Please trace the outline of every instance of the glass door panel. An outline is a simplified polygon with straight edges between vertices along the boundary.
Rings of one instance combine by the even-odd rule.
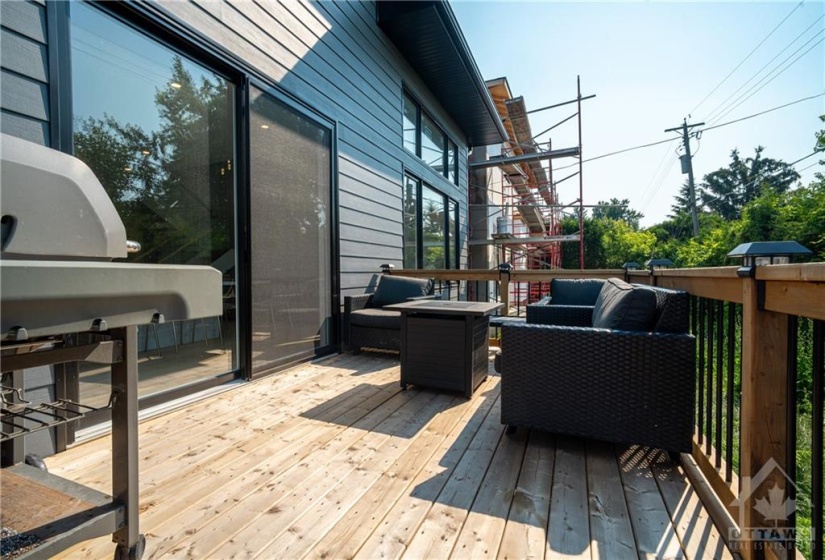
[[[331,132],[260,90],[252,87],[250,93],[252,277],[252,367],[254,373],[332,349],[331,331],[332,311],[330,202],[331,192]]]

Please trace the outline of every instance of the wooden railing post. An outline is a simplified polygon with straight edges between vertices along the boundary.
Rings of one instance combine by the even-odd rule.
[[[501,302],[505,305],[501,311],[501,315],[505,316],[509,315],[510,300],[509,293],[510,276],[509,272],[501,272],[499,281],[500,285],[500,293]]]
[[[752,530],[767,527],[782,526],[782,516],[775,510],[765,516],[768,506],[784,507],[784,500],[788,495],[790,481],[786,480],[787,416],[790,396],[786,394],[788,342],[788,315],[764,310],[760,295],[759,281],[748,278],[743,283],[742,376],[741,381],[741,448],[739,511],[738,522],[741,530],[740,551],[745,560],[762,557],[760,551],[768,544],[761,540],[765,535]],[[777,494],[767,493],[772,488],[781,488],[783,500],[777,501]]]

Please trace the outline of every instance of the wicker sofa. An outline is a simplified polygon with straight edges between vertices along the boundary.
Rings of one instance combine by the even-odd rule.
[[[527,322],[503,323],[501,338],[501,421],[511,428],[523,427],[620,443],[649,445],[672,452],[690,452],[694,421],[695,338],[689,332],[688,294],[682,292],[647,286],[632,286],[618,279],[609,279],[566,284],[571,280],[554,280],[551,286],[552,299],[528,307]]]
[[[418,299],[433,299],[434,282],[432,280],[400,277],[383,275],[373,293],[345,297],[344,320],[344,343],[349,350],[357,353],[363,348],[383,350],[400,351],[401,312],[386,310],[382,306]]]

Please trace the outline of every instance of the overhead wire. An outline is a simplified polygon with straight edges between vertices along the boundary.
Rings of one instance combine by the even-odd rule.
[[[743,104],[791,67],[825,40],[825,36],[823,36],[809,48],[790,63],[783,68],[776,74],[769,79],[767,76],[760,82],[754,86],[759,85],[755,90],[752,88],[743,94],[744,95],[751,93],[746,97],[714,118],[711,124],[717,122],[726,116],[738,107]]]
[[[784,24],[797,9],[803,5],[804,0],[798,3],[754,48],[737,65],[701,100],[689,113],[693,113],[725,83],[774,33],[780,27]]]
[[[780,106],[775,107],[750,115],[727,122],[706,127],[701,129],[699,132],[703,132],[719,128],[747,120],[781,109],[800,103],[818,98],[824,96],[825,96],[825,92],[821,92],[821,93],[796,100]]]
[[[825,16],[824,14],[818,18],[799,34],[778,53],[724,100],[708,113],[704,120],[710,120],[715,118],[720,109],[724,110],[729,106],[728,102],[755,79],[769,66],[786,51],[790,48]],[[767,74],[769,75],[793,56],[819,35],[818,31],[814,36],[780,63],[772,70]],[[747,92],[741,95],[747,95]]]

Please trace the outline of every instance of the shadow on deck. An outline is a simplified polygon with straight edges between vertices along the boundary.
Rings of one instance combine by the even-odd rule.
[[[360,354],[340,356],[271,376],[140,424],[141,530],[147,537],[146,559],[176,555],[201,558],[256,557],[267,558],[449,558],[527,558],[588,557],[728,558],[732,557],[680,468],[656,449],[621,447],[521,430],[507,436],[499,419],[499,378],[491,374],[470,401],[454,393],[418,389],[400,390],[397,359]],[[106,491],[110,483],[108,437],[84,443],[47,461],[52,472]],[[110,556],[113,544],[104,538],[84,543],[64,553],[65,558]]]

